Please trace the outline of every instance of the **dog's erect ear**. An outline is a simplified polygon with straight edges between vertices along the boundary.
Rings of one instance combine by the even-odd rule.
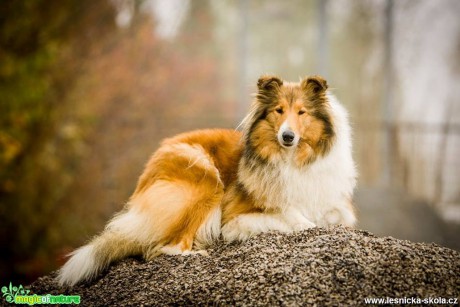
[[[315,95],[323,93],[328,89],[327,81],[320,76],[311,76],[301,81],[301,88],[309,95]]]
[[[264,75],[259,78],[257,85],[260,92],[261,91],[265,91],[278,88],[283,85],[283,81],[279,78],[275,76],[271,75]]]

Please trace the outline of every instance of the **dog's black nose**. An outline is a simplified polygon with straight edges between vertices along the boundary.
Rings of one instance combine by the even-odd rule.
[[[288,131],[283,132],[282,137],[283,141],[288,144],[292,143],[295,137],[295,136],[294,132],[288,130]]]

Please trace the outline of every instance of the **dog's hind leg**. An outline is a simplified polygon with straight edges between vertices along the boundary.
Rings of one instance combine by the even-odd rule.
[[[137,211],[141,211],[147,222],[147,231],[140,231],[142,237],[138,240],[144,243],[143,254],[146,259],[151,259],[161,253],[170,254],[190,254],[194,246],[195,237],[199,238],[199,243],[209,241],[208,239],[220,234],[220,217],[218,226],[206,227],[209,220],[214,220],[215,213],[219,208],[224,192],[224,187],[220,178],[220,174],[211,157],[203,147],[197,144],[179,143],[166,144],[153,156],[140,180],[137,188],[130,202],[130,208]],[[212,229],[211,234],[201,229]],[[202,244],[197,244],[196,247],[202,248]]]
[[[160,251],[161,253],[170,254],[180,254],[184,255],[197,254],[207,255],[204,250],[193,250],[194,246],[199,248],[203,248],[210,243],[220,235],[220,203],[224,193],[222,184],[210,176],[191,186],[191,198],[185,209],[167,231],[167,235],[163,240],[164,244]]]
[[[220,205],[224,192],[224,187],[220,178],[220,174],[212,159],[201,146],[181,143],[167,146],[154,157],[156,176],[164,179],[153,181],[150,188],[145,186],[137,192],[134,199],[154,224],[161,220],[155,232],[155,243],[144,246],[144,257],[149,260],[161,253],[170,254],[191,254],[196,252],[193,248],[204,248],[206,244],[220,235]],[[148,180],[151,176],[147,174],[143,177]]]

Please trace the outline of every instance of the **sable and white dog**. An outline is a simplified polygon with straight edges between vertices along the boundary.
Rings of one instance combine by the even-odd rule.
[[[58,281],[61,285],[74,285],[80,281],[93,278],[113,261],[135,254],[142,254],[147,261],[160,254],[185,255],[197,253],[206,254],[203,249],[221,236],[227,241],[244,240],[259,233],[273,230],[287,232],[302,230],[317,226],[340,224],[352,227],[356,220],[352,204],[352,196],[355,183],[356,173],[351,151],[351,134],[346,111],[328,91],[326,81],[318,76],[307,77],[299,83],[285,82],[275,76],[262,76],[258,81],[258,90],[250,111],[242,123],[242,132],[231,130],[203,130],[181,134],[164,141],[161,146],[152,156],[139,180],[135,191],[124,209],[110,221],[103,232],[86,245],[74,251],[68,261],[59,272]]]

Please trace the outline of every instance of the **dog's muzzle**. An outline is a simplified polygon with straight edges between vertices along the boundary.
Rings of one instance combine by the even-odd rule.
[[[277,135],[278,141],[279,142],[281,146],[286,147],[284,148],[295,147],[298,143],[300,138],[294,131],[293,132],[286,121],[280,128]]]
[[[295,134],[293,131],[287,130],[282,133],[282,139],[283,143],[282,145],[289,147],[293,145],[294,145]]]

